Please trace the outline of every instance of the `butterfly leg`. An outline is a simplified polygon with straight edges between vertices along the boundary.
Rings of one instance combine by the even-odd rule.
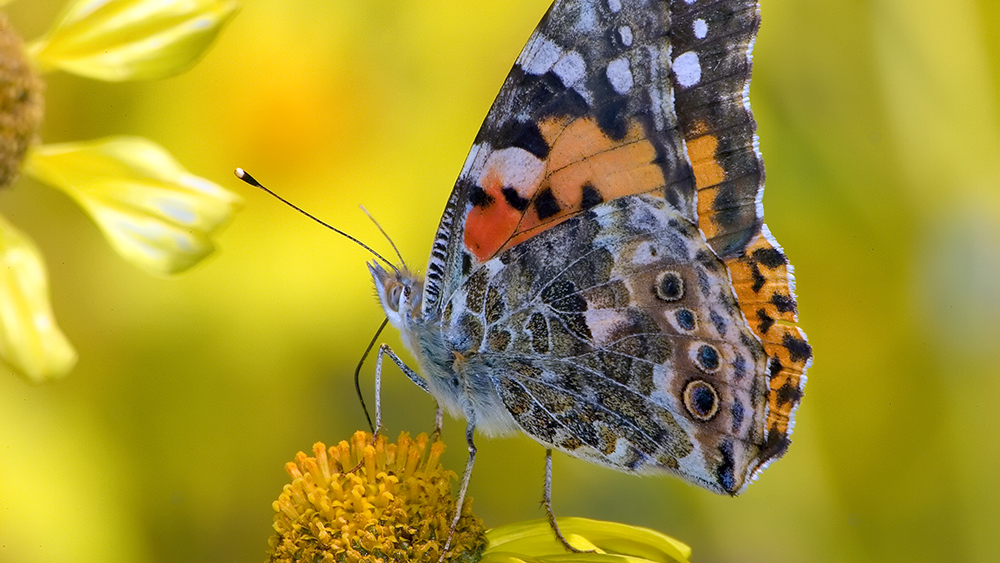
[[[431,441],[437,441],[440,437],[442,433],[443,421],[443,409],[440,404],[435,400],[436,407],[435,422],[434,430],[431,436]]]
[[[402,361],[392,350],[388,345],[382,344],[379,349],[376,365],[376,427],[380,427],[380,392],[381,360],[384,355],[388,355],[402,372],[415,384],[426,393],[431,394],[426,380]],[[437,440],[440,436],[442,432],[443,422],[443,409],[435,398],[436,413],[434,429],[431,436],[431,441]]]
[[[552,508],[551,501],[552,467],[552,449],[546,449],[545,474],[543,496],[543,502],[547,515],[548,521],[556,537],[563,546],[569,551],[577,553],[584,552],[592,552],[592,550],[581,550],[571,545],[563,535],[558,525]]]
[[[456,512],[451,524],[447,540],[438,563],[443,561],[451,545],[455,531],[462,514],[464,502],[471,476],[477,450],[474,441],[474,434],[475,424],[471,422],[467,425],[466,436],[469,454],[456,504]],[[471,421],[475,417],[470,417]]]
[[[387,344],[381,344],[376,359],[375,382],[375,402],[376,417],[375,426],[376,430],[374,434],[380,433],[381,429],[381,374],[383,357],[388,356],[406,376],[410,380],[426,393],[430,393],[427,382],[414,370],[404,363]],[[441,411],[439,405],[438,409],[439,417]]]

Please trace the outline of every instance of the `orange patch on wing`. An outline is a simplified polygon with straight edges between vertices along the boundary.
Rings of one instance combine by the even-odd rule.
[[[726,173],[716,154],[719,144],[718,138],[714,135],[706,134],[707,126],[704,122],[698,121],[689,133],[690,138],[686,140],[686,150],[695,178],[696,187],[698,191],[698,207],[699,227],[709,240],[720,233],[720,229],[712,220],[716,212],[713,207],[718,186],[726,180]]]
[[[480,186],[492,200],[487,206],[473,206],[466,219],[464,237],[464,243],[467,250],[476,257],[478,261],[484,262],[490,258],[508,241],[515,230],[523,213],[508,205],[501,191],[504,186],[499,171],[490,169],[484,176]]]
[[[757,202],[751,197],[733,197],[731,186],[730,193],[726,195],[726,205],[719,205],[717,201],[722,185],[716,185],[698,191],[697,208],[700,229],[709,241],[726,230],[714,220],[719,214],[735,208],[741,216],[754,210]]]
[[[694,172],[697,188],[701,190],[719,184],[725,180],[725,171],[715,156],[719,141],[714,135],[703,135],[687,141],[687,152]]]
[[[718,189],[717,187],[698,190],[697,209],[699,228],[709,241],[719,234],[722,230],[712,219],[716,211],[714,208],[715,201]]]
[[[661,168],[656,163],[656,149],[647,137],[644,127],[637,121],[630,122],[625,137],[616,141],[606,135],[593,118],[572,119],[560,116],[539,123],[539,129],[550,148],[543,178],[529,190],[519,187],[519,194],[532,202],[524,212],[517,211],[507,204],[500,190],[504,187],[500,182],[490,182],[487,172],[482,188],[495,199],[492,205],[482,208],[474,207],[466,222],[466,248],[482,261],[560,223],[584,210],[584,189],[593,190],[603,202],[627,195],[652,192],[663,187],[665,182]],[[555,203],[555,212],[542,219],[535,204],[540,194],[546,195]]]
[[[540,218],[534,205],[527,210],[509,246],[514,245],[583,211],[583,186],[592,187],[604,202],[627,195],[650,192],[663,187],[665,182],[661,169],[655,162],[656,152],[642,125],[635,121],[630,122],[625,137],[619,140],[614,140],[605,135],[593,118],[583,118],[570,121],[562,117],[541,123],[539,128],[551,148],[547,164],[546,177],[539,186],[539,193],[549,188],[560,210],[552,216]]]
[[[563,209],[576,210],[579,206],[582,185],[590,184],[606,201],[627,195],[646,192],[664,186],[664,180],[658,166],[651,163],[656,157],[655,148],[646,138],[640,124],[632,123],[624,140],[613,142],[601,133],[596,123],[590,119],[577,122],[566,131],[565,141],[558,141],[553,147],[549,162],[549,183],[560,202],[567,202]]]
[[[786,339],[792,339],[805,343],[805,335],[797,325],[798,320],[792,299],[787,266],[783,264],[770,268],[753,260],[754,252],[760,250],[770,251],[775,249],[763,235],[759,235],[741,257],[725,260],[732,278],[737,300],[752,330],[760,339],[769,360],[778,359],[782,368],[769,376],[769,409],[766,428],[784,435],[788,433],[792,409],[799,403],[797,397],[789,398],[788,389],[798,390],[809,358],[793,352],[786,346]],[[771,320],[765,323],[761,313]],[[776,302],[784,305],[780,309]]]

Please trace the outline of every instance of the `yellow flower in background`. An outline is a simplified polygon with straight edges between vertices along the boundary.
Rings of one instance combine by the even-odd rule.
[[[439,465],[444,446],[440,440],[431,443],[425,433],[413,439],[403,432],[395,444],[380,434],[374,444],[370,433],[358,432],[350,439],[328,449],[323,443],[315,443],[312,457],[301,452],[285,466],[293,482],[285,486],[278,500],[273,503],[275,534],[270,538],[268,559],[271,563],[320,562],[376,563],[437,562],[447,537],[455,509],[450,483],[455,474]],[[689,563],[691,548],[677,540],[648,529],[580,518],[559,518],[558,523],[568,542],[584,552],[570,554],[555,536],[547,520],[513,524],[485,531],[481,520],[472,514],[468,498],[444,562],[522,563]]]
[[[115,250],[132,263],[155,275],[171,275],[187,270],[215,249],[211,237],[229,220],[241,202],[236,195],[207,180],[188,173],[166,150],[145,138],[119,135],[86,142],[38,144],[37,132],[43,113],[43,84],[35,72],[59,70],[105,81],[152,80],[179,74],[197,62],[238,7],[234,1],[204,0],[80,0],[73,2],[49,32],[26,47],[0,14],[0,189],[14,184],[20,171],[67,193],[92,217]],[[0,356],[6,365],[36,383],[66,375],[76,363],[76,352],[56,324],[49,301],[48,283],[41,255],[30,239],[5,220],[0,219]]]
[[[110,81],[147,80],[169,77],[180,73],[192,66],[210,45],[222,27],[234,14],[238,7],[235,1],[205,0],[108,0],[104,1],[80,0],[70,6],[57,24],[42,38],[32,43],[28,48],[30,55],[43,71],[58,69],[95,79]]]

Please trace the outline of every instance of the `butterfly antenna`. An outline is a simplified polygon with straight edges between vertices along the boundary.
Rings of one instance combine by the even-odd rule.
[[[253,177],[243,169],[237,168],[235,172],[236,177],[248,184],[264,191],[288,206],[316,222],[350,240],[369,252],[384,263],[395,272],[399,273],[398,268],[369,246],[352,236],[334,227],[294,204],[284,198],[261,184]]]
[[[391,238],[372,215],[364,206],[360,206],[361,209],[375,225],[377,228],[383,235],[389,243],[397,255],[404,270],[408,269],[401,254]]]

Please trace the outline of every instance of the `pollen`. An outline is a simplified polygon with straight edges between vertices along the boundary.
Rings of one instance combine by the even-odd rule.
[[[33,143],[44,112],[43,90],[45,85],[32,67],[26,56],[23,43],[9,24],[5,16],[0,13],[0,188],[11,185],[18,177],[21,164],[29,145]]]
[[[395,562],[438,561],[449,534],[456,503],[451,496],[451,481],[456,475],[439,465],[444,443],[439,441],[431,442],[425,433],[413,439],[404,432],[394,444],[381,435],[373,442],[371,434],[357,431],[351,439],[329,448],[321,442],[313,445],[313,457],[301,452],[285,467],[292,480],[273,504],[275,533],[269,540],[269,561],[273,563]],[[467,499],[445,561],[475,561],[486,546],[485,529],[481,520],[470,512],[471,501]]]

